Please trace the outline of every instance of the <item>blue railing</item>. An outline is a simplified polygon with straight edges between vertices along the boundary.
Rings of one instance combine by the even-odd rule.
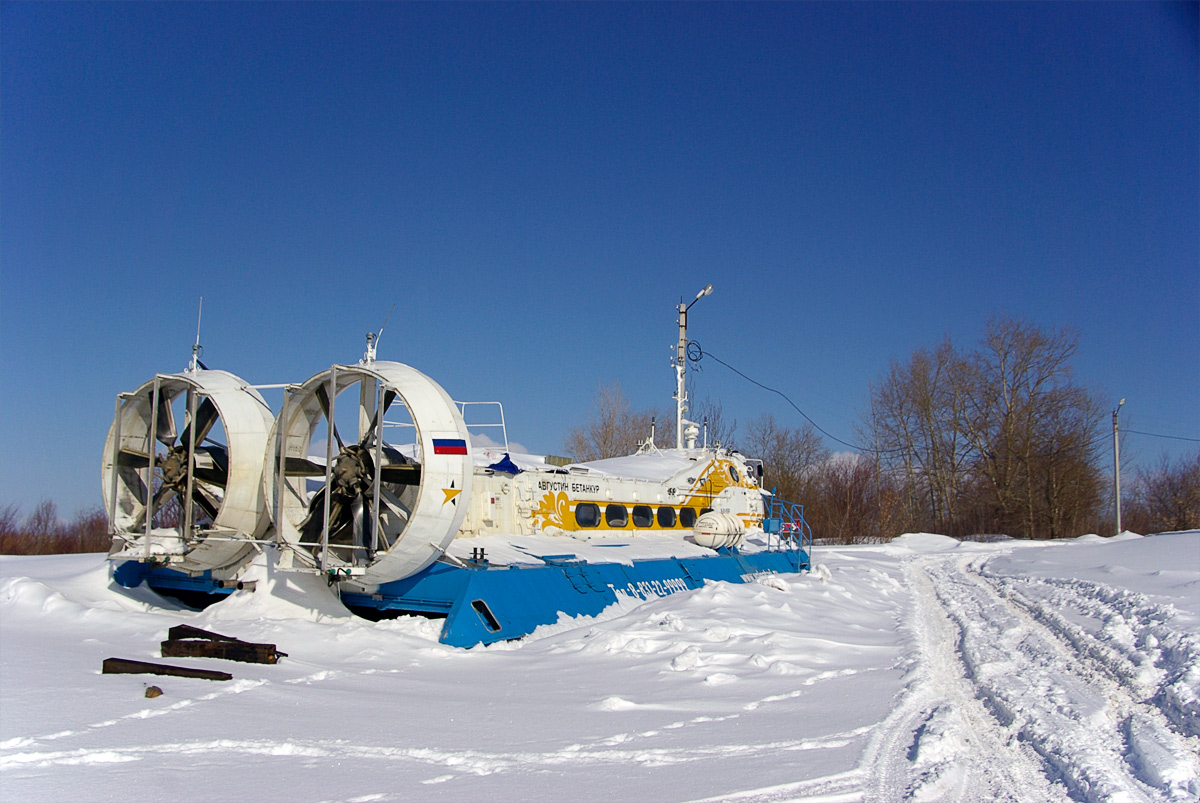
[[[763,529],[767,536],[769,549],[801,549],[811,554],[812,540],[812,531],[804,516],[804,509],[803,505],[786,501],[772,495],[763,495],[766,514],[763,521]]]

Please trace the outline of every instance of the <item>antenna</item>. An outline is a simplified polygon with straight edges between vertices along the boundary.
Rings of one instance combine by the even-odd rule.
[[[362,361],[365,365],[375,361],[378,344],[387,323],[395,307],[394,302],[377,334],[369,331],[366,336],[367,340],[367,350]]]
[[[200,343],[200,337],[202,314],[203,297],[201,296],[199,302],[196,337],[192,350],[192,357],[188,369],[189,372],[195,372],[198,367],[204,368],[203,363],[200,362],[199,357],[204,351]]]

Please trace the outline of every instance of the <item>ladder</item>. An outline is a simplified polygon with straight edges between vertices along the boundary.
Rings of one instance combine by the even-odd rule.
[[[803,505],[782,500],[773,494],[763,496],[766,513],[763,522],[763,530],[767,535],[768,550],[792,550],[801,549],[807,553],[811,553],[812,541],[812,531],[804,516]]]

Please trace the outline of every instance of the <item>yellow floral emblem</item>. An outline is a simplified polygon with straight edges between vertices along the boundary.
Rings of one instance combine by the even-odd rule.
[[[543,529],[549,526],[555,526],[566,530],[566,522],[570,513],[570,504],[567,494],[563,492],[555,493],[551,492],[544,495],[541,499],[538,506],[533,510],[532,515],[535,525]]]

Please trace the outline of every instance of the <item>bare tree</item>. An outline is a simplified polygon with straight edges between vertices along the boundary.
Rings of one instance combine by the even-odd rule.
[[[709,445],[719,444],[723,446],[731,447],[735,445],[735,436],[737,428],[737,419],[727,421],[724,416],[722,403],[706,397],[695,405],[695,409],[689,416],[703,425],[707,424],[707,441]]]
[[[979,349],[972,356],[971,435],[989,516],[1000,530],[1030,538],[1057,537],[1071,533],[1064,528],[1078,522],[1100,502],[1101,488],[1095,440],[1100,420],[1100,407],[1087,391],[1072,383],[1070,361],[1077,348],[1077,335],[1069,329],[1045,330],[1027,322],[1006,318],[990,319]]]
[[[764,488],[773,488],[780,498],[803,503],[814,496],[819,469],[829,458],[830,453],[813,426],[809,423],[798,429],[781,426],[771,414],[765,414],[749,422],[744,436],[740,439],[739,450],[748,456],[762,459],[764,463]]]
[[[59,533],[60,525],[58,517],[56,504],[51,500],[43,500],[26,519],[23,528],[27,535],[35,539],[47,541],[56,537]]]
[[[970,440],[964,429],[966,422],[967,365],[947,338],[932,350],[919,349],[905,365],[893,360],[884,381],[871,390],[871,434],[876,449],[889,473],[903,477],[909,520],[930,522],[933,529],[950,533],[958,520]]]
[[[0,505],[0,554],[48,554],[105,551],[109,545],[107,515],[103,507],[99,506],[80,510],[68,524],[59,520],[56,503],[46,499],[38,505],[31,514],[21,519],[18,505],[12,504]]]
[[[102,505],[80,510],[65,528],[69,538],[63,540],[69,542],[63,545],[63,551],[86,552],[100,552],[108,550],[111,539],[108,530],[108,517]]]
[[[631,454],[650,436],[652,419],[656,418],[656,413],[651,411],[633,411],[619,384],[615,382],[611,385],[598,384],[591,417],[581,425],[569,427],[564,442],[565,449],[578,461],[583,462]]]
[[[13,503],[8,503],[0,506],[0,554],[14,554],[20,532],[19,523],[19,507]]]
[[[878,526],[880,505],[877,477],[872,460],[860,455],[842,454],[828,460],[817,470],[815,494],[805,500],[806,517],[816,536],[828,542],[847,544],[878,541],[881,537]]]
[[[989,529],[1026,537],[1056,537],[1077,532],[1093,521],[1103,493],[1095,445],[1101,409],[1089,393],[1071,382],[1070,364],[1078,339],[1070,330],[1047,330],[1009,317],[989,320],[978,349],[963,354],[946,339],[933,350],[919,349],[907,363],[893,362],[883,381],[871,391],[871,407],[866,426],[879,456],[880,476],[900,485],[903,523],[958,536]]]
[[[1122,502],[1126,507],[1125,524],[1136,531],[1147,533],[1194,529],[1200,529],[1200,450],[1195,457],[1174,462],[1164,456],[1154,469],[1138,471],[1128,500]]]

